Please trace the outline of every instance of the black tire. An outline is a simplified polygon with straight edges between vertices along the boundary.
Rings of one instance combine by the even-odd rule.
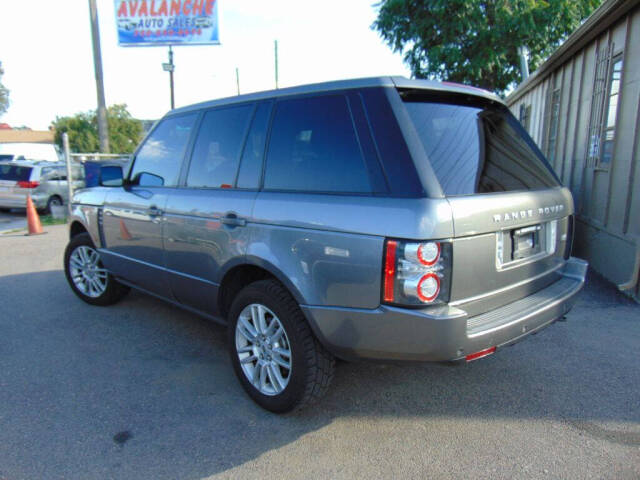
[[[59,196],[55,195],[49,198],[47,202],[46,212],[48,213],[52,213],[51,209],[52,205],[60,206],[64,205],[62,200]]]
[[[96,296],[91,296],[86,294],[80,290],[72,278],[70,262],[71,256],[75,250],[81,247],[88,247],[97,252],[90,236],[88,233],[83,233],[72,237],[65,250],[64,259],[64,265],[65,275],[70,286],[74,293],[82,300],[92,305],[103,306],[107,306],[118,302],[122,297],[128,293],[130,287],[120,284],[109,272],[106,277],[106,287],[100,295]],[[101,260],[98,265],[103,268]]]
[[[244,389],[253,400],[262,407],[272,412],[283,413],[298,409],[318,399],[327,391],[334,374],[335,361],[333,356],[320,344],[313,334],[299,306],[287,290],[276,280],[261,280],[248,285],[235,297],[229,312],[228,342],[231,359],[236,375]],[[266,395],[259,391],[249,380],[242,369],[236,346],[236,328],[241,312],[250,304],[263,304],[276,315],[286,334],[291,352],[291,369],[288,383],[282,392],[276,395]]]

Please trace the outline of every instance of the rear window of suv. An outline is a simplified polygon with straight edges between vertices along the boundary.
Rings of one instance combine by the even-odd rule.
[[[28,181],[30,177],[32,169],[31,167],[19,166],[2,164],[4,165],[0,165],[0,180],[13,181]]]
[[[505,107],[467,103],[448,103],[419,100],[405,97],[405,105],[445,195],[449,196],[482,193],[544,189],[560,185],[542,154],[525,131]]]

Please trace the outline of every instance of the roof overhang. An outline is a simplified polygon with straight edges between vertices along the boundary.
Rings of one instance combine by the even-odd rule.
[[[515,103],[518,99],[545,79],[547,74],[559,67],[598,37],[601,33],[605,31],[635,7],[639,5],[637,0],[607,0],[594,11],[567,39],[563,44],[558,47],[542,65],[526,80],[519,85],[505,100],[508,105]]]
[[[0,143],[27,143],[50,144],[54,144],[54,132],[46,130],[44,131],[28,130],[4,129],[0,131]]]

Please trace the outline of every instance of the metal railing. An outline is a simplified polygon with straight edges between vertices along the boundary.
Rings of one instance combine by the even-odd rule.
[[[71,153],[70,151],[68,134],[66,132],[62,134],[63,146],[63,150],[67,173],[68,197],[69,199],[68,204],[69,216],[71,213],[71,202],[73,195],[72,164],[80,164],[84,165],[87,161],[96,162],[115,160],[128,160],[130,156],[129,154],[115,154],[93,153]]]

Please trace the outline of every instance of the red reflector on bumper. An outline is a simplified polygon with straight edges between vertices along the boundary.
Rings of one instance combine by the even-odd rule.
[[[495,346],[472,354],[470,354],[465,357],[467,362],[475,360],[489,355],[494,353],[496,351],[496,347]]]

